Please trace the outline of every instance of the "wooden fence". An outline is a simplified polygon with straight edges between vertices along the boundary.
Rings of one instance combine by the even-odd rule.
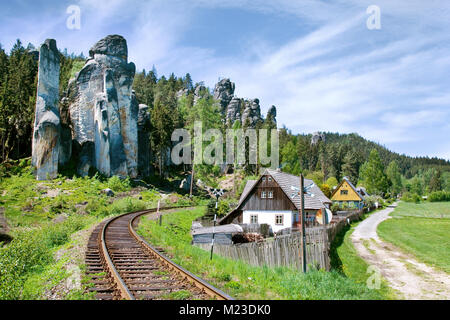
[[[214,244],[214,253],[226,257],[236,260],[241,260],[249,264],[256,266],[264,266],[272,267],[285,266],[302,270],[302,240],[301,233],[295,232],[290,234],[264,240],[266,241],[241,244],[228,245]],[[319,228],[308,228],[306,234],[306,259],[309,269],[312,268],[330,270],[328,233],[326,228],[321,227]],[[195,245],[205,250],[211,250],[211,244],[200,243]]]
[[[214,253],[226,257],[236,260],[241,260],[249,264],[256,266],[264,266],[272,267],[285,266],[302,270],[302,240],[301,233],[292,229],[290,234],[282,235],[275,238],[269,238],[264,241],[251,243],[227,245],[219,244],[214,244]],[[330,270],[330,260],[329,255],[330,245],[340,231],[350,222],[362,219],[363,210],[343,213],[334,217],[332,222],[326,226],[306,228],[306,261],[309,269],[313,268],[320,269]],[[205,250],[211,250],[211,243],[200,243],[195,245]]]

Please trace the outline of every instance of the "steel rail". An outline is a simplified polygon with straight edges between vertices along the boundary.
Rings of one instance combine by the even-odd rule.
[[[147,213],[143,213],[136,216],[130,220],[129,225],[129,230],[138,243],[140,243],[144,250],[155,256],[170,269],[174,271],[180,275],[185,279],[190,282],[210,296],[219,300],[233,300],[233,298],[222,291],[216,288],[202,279],[196,276],[187,270],[177,264],[150,244],[134,230],[133,225],[134,221]]]
[[[175,263],[166,256],[160,252],[139,235],[136,232],[133,227],[133,224],[136,220],[144,215],[157,212],[156,208],[128,213],[123,214],[108,220],[103,227],[99,235],[99,245],[101,260],[103,260],[105,268],[110,275],[120,294],[121,299],[130,300],[134,300],[136,299],[120,275],[113,262],[109,253],[106,241],[106,231],[108,227],[112,222],[130,215],[136,215],[129,222],[128,229],[130,233],[136,241],[146,252],[160,260],[164,265],[178,274],[187,281],[191,282],[195,286],[203,291],[208,295],[219,300],[233,300],[233,298],[228,295]],[[179,207],[166,207],[159,209],[162,211],[180,208],[190,207],[190,206]]]

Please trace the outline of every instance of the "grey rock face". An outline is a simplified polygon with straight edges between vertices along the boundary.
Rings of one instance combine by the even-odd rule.
[[[321,141],[325,142],[325,134],[323,133],[318,132],[314,132],[311,139],[311,144],[314,145],[315,145]]]
[[[226,109],[226,123],[232,126],[236,120],[241,120],[241,115],[242,99],[235,97],[233,97]]]
[[[142,104],[139,105],[138,122],[138,172],[144,177],[150,176],[150,163],[151,159],[150,148],[150,119],[149,106]]]
[[[207,88],[206,87],[202,85],[198,85],[195,89],[194,94],[194,104],[196,104],[198,100],[204,97],[209,93]]]
[[[276,120],[277,112],[276,108],[273,104],[272,106],[268,111],[266,119],[267,119],[271,120],[274,124],[276,127],[277,122]]]
[[[83,68],[69,83],[66,100],[72,131],[72,138],[75,146],[73,152],[79,159],[78,171],[79,175],[87,175],[90,168],[94,167],[107,176],[117,175],[123,177],[129,176],[135,178],[138,173],[138,132],[137,125],[139,106],[131,88],[135,73],[135,64],[127,62],[127,42],[122,36],[112,35],[101,40],[90,49],[90,57]]]
[[[250,127],[255,127],[256,124],[260,121],[262,121],[260,105],[259,104],[259,99],[254,99],[252,100],[248,100],[244,101],[244,110],[242,116],[242,120],[241,120],[243,125],[247,125]]]
[[[228,106],[234,95],[235,87],[235,83],[231,82],[230,79],[223,79],[217,83],[214,90],[214,99],[218,100],[220,104],[222,114],[225,114],[227,106]]]
[[[56,41],[48,38],[40,48],[39,53],[39,60],[38,83],[32,149],[32,164],[35,169],[37,180],[53,179],[57,177],[59,160],[61,127],[58,103],[59,99],[59,85],[60,63],[59,51],[56,46]]]

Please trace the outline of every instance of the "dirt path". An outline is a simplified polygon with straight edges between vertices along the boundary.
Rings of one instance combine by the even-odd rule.
[[[388,216],[394,209],[394,207],[389,207],[373,214],[358,225],[352,235],[352,241],[360,256],[366,260],[371,265],[376,267],[392,288],[396,290],[400,298],[411,300],[418,299],[450,299],[450,277],[447,273],[436,270],[426,264],[419,262],[411,255],[403,251],[389,243],[382,241],[377,235],[376,231],[378,224],[387,219],[392,218]]]

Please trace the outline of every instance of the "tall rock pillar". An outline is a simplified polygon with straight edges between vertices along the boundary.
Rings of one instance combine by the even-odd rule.
[[[58,167],[60,147],[60,135],[61,129],[59,107],[58,108],[59,93],[60,58],[55,39],[48,39],[40,46],[39,58],[38,83],[34,127],[32,145],[32,164],[35,170],[37,180],[43,180],[56,178],[58,174]]]

